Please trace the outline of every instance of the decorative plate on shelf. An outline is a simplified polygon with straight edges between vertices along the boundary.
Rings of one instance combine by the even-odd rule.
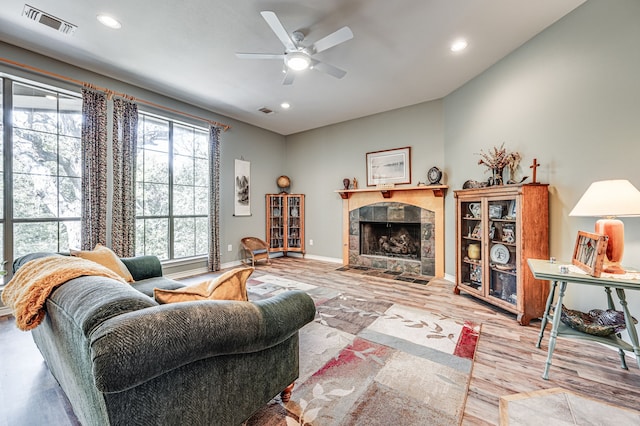
[[[509,261],[510,255],[509,251],[507,247],[501,244],[496,244],[491,247],[490,253],[490,257],[493,262],[500,264],[505,264]]]

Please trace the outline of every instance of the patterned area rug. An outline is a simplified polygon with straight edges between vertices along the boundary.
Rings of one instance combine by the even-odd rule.
[[[415,308],[388,302],[349,295],[330,289],[306,284],[269,275],[248,280],[249,299],[255,300],[271,296],[284,291],[296,289],[305,291],[313,298],[317,309],[316,320],[300,329],[300,377],[296,381],[290,402],[284,403],[277,397],[247,422],[247,426],[268,425],[423,425],[458,425],[462,417],[480,325]]]

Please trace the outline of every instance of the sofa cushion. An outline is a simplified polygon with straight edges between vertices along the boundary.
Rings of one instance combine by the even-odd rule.
[[[135,281],[145,280],[146,279],[156,277],[161,277],[163,274],[161,263],[157,256],[149,255],[144,255],[142,256],[137,256],[129,258],[122,258],[120,259],[126,266]]]
[[[45,257],[55,256],[56,254],[65,255],[61,253],[45,252],[33,252],[35,253],[30,253],[22,256],[14,260],[13,265],[13,272],[15,273],[23,266],[30,261],[33,260]]]
[[[183,288],[185,285],[174,280],[164,277],[154,277],[134,282],[131,285],[132,287],[142,293],[152,298],[154,297],[154,289],[157,288],[164,290],[174,290]]]
[[[246,282],[249,277],[254,271],[253,267],[238,268],[228,271],[213,279],[204,281],[202,283],[175,290],[165,290],[158,288],[154,288],[154,297],[158,303],[172,303],[199,300],[233,300],[248,301],[246,286]]]
[[[47,305],[54,304],[81,328],[85,336],[89,336],[95,328],[108,319],[130,312],[159,305],[152,298],[137,291],[129,285],[108,278],[95,276],[83,276],[71,280],[56,289],[49,298]]]
[[[130,283],[134,281],[133,277],[125,265],[111,249],[98,243],[92,251],[86,251],[70,250],[72,256],[75,256],[96,262],[112,270],[128,282]]]

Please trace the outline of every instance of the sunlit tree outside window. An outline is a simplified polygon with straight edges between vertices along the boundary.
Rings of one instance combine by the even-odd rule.
[[[138,146],[136,164],[136,255],[155,255],[162,259],[177,259],[205,255],[208,251],[208,136],[206,130],[167,119],[140,113],[138,124]]]
[[[81,183],[81,156],[82,98],[23,83],[13,82],[12,90],[13,153],[12,157],[13,211],[13,258],[29,253],[40,251],[61,252],[80,247]]]

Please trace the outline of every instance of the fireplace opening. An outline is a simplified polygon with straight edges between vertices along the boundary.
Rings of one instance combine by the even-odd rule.
[[[366,222],[360,221],[360,254],[420,260],[421,256],[421,237],[420,233],[421,223]]]

